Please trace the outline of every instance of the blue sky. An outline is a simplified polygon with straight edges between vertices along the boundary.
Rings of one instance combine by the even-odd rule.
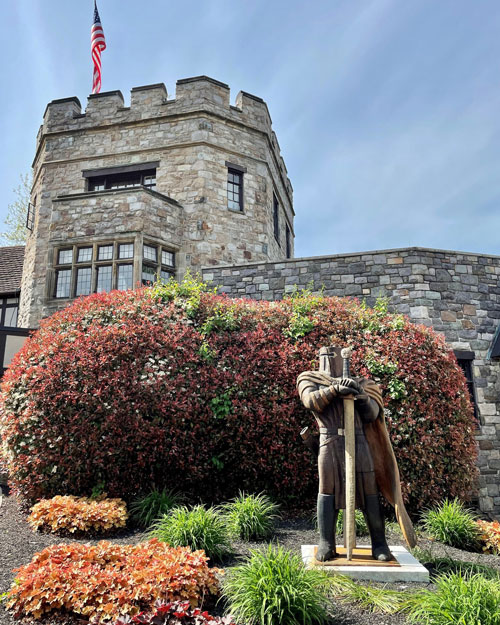
[[[500,2],[496,0],[349,0],[310,1],[254,0],[99,0],[98,4],[108,47],[103,54],[103,90],[121,89],[128,102],[131,87],[163,81],[173,95],[176,79],[204,74],[230,84],[232,102],[241,89],[266,99],[295,193],[296,257],[413,245],[500,254]],[[2,39],[4,44],[3,93],[0,100],[1,178],[0,223],[4,218],[20,173],[28,171],[34,155],[35,136],[48,100],[77,95],[84,105],[91,88],[90,31],[93,0],[3,0]]]

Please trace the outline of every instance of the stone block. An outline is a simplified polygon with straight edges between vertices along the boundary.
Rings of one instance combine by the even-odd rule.
[[[455,322],[457,319],[456,313],[452,311],[444,310],[442,311],[441,312],[441,317],[442,321],[447,322]]]
[[[429,312],[427,307],[425,306],[413,306],[415,307],[410,307],[410,317],[417,319],[428,319],[429,317]]]

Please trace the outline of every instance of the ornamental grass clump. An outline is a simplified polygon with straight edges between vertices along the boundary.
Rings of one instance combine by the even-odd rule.
[[[500,581],[486,578],[479,574],[467,575],[460,573],[439,576],[435,581],[436,590],[425,590],[417,594],[408,601],[407,607],[409,622],[421,625],[452,625],[456,624],[471,625],[498,625],[500,621]]]
[[[377,587],[369,584],[367,585],[360,584],[347,576],[336,573],[330,577],[331,591],[335,598],[341,601],[349,603],[355,603],[363,610],[374,613],[395,614],[404,610],[408,600],[411,595],[407,592]]]
[[[69,496],[56,496],[50,499],[44,499],[33,506],[27,520],[33,529],[49,531],[55,533],[85,533],[89,532],[106,533],[125,527],[128,517],[126,503],[120,499],[112,499],[101,496],[97,498],[92,498]]]
[[[478,551],[479,545],[479,540],[480,534],[475,515],[469,510],[457,499],[450,501],[446,498],[443,503],[432,509],[426,510],[422,516],[422,527],[432,538],[450,546],[466,550]]]
[[[230,535],[246,540],[260,540],[268,538],[272,535],[276,521],[278,517],[279,506],[273,502],[268,496],[263,493],[255,494],[246,494],[240,492],[238,496],[231,501],[223,505],[222,509]]]
[[[250,557],[244,563],[229,570],[224,581],[222,594],[235,621],[247,625],[318,625],[325,622],[328,616],[328,599],[327,594],[329,586],[328,575],[319,569],[306,569],[299,555],[286,550],[279,546],[269,545],[266,549],[250,551]]]
[[[162,490],[154,489],[142,497],[133,501],[129,507],[131,516],[135,523],[142,527],[147,528],[160,517],[166,514],[172,509],[178,506],[182,503],[182,496],[173,491],[165,489]]]
[[[152,527],[151,536],[172,546],[180,546],[189,547],[194,550],[203,550],[209,558],[215,561],[220,561],[223,557],[231,552],[230,542],[227,528],[224,520],[218,510],[212,507],[206,508],[200,504],[190,508],[184,506],[176,507],[155,522]]]

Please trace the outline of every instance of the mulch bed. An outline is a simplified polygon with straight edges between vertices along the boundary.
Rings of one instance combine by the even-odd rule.
[[[14,577],[12,570],[31,561],[33,555],[48,546],[71,541],[94,544],[102,538],[65,539],[51,534],[45,534],[32,531],[13,496],[9,495],[3,486],[3,497],[0,509],[0,595],[9,590]],[[316,544],[317,534],[310,521],[302,519],[286,519],[279,522],[274,540],[286,548],[300,553],[300,547],[304,544]],[[406,619],[400,615],[387,615],[366,613],[355,606],[337,602],[332,623],[339,625],[405,625]],[[452,558],[458,560],[479,563],[500,569],[500,557],[491,555],[466,552],[422,539],[419,543],[419,547],[432,549],[433,554]],[[16,620],[4,608],[0,606],[0,625],[78,625],[88,622],[74,617],[47,617],[42,620],[27,619]],[[233,542],[235,555],[225,560],[222,565],[226,568],[233,566],[252,549],[262,545],[258,543]],[[127,530],[107,539],[122,544],[135,544],[145,539],[147,534],[138,530]],[[387,586],[396,589],[420,588],[426,585],[401,583]],[[400,534],[388,534],[389,544],[403,544]],[[369,541],[361,539],[360,543]]]

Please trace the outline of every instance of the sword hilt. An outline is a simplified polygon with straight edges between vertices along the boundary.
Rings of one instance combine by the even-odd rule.
[[[341,354],[343,361],[343,377],[346,378],[350,378],[350,360],[352,353],[352,348],[344,348],[341,350]]]

